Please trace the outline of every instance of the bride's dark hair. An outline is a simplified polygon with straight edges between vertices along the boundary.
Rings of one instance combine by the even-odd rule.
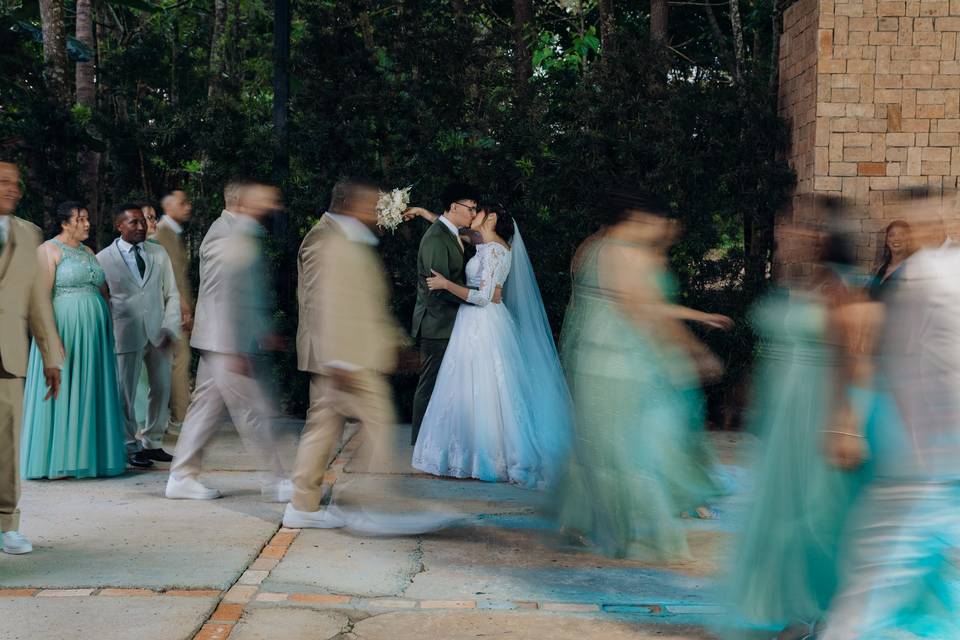
[[[486,214],[494,212],[497,216],[497,222],[495,228],[495,233],[508,243],[512,241],[515,229],[514,220],[502,204],[496,203],[484,202],[478,209]]]

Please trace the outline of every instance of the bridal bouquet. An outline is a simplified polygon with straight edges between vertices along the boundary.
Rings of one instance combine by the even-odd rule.
[[[381,228],[393,231],[404,221],[403,213],[409,208],[411,185],[403,189],[394,189],[389,192],[380,192],[376,209],[378,220],[377,224]]]

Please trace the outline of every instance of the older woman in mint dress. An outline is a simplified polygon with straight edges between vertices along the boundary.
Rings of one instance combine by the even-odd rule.
[[[123,421],[116,375],[111,318],[100,288],[104,282],[104,274],[92,252],[82,243],[88,236],[90,226],[86,209],[80,203],[69,202],[59,205],[56,215],[61,232],[39,248],[40,260],[46,264],[44,276],[51,292],[56,325],[66,353],[59,396],[46,400],[42,361],[35,342],[31,347],[26,383],[21,448],[21,471],[24,478],[102,477],[122,474],[126,468]]]
[[[701,507],[721,492],[712,477],[712,460],[703,431],[703,404],[697,372],[719,371],[719,364],[681,321],[693,320],[720,327],[730,326],[729,318],[690,310],[669,301],[672,288],[663,253],[670,226],[660,205],[644,195],[619,192],[610,194],[605,210],[610,216],[605,232],[587,241],[574,259],[574,288],[561,339],[562,357],[574,403],[574,432],[569,463],[557,489],[556,520],[563,530],[613,556],[653,560],[669,560],[690,557],[682,516]]]

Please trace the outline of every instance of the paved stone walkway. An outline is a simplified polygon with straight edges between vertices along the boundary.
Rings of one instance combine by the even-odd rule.
[[[721,613],[712,594],[726,539],[726,521],[691,521],[689,535],[697,560],[665,567],[611,560],[565,545],[538,514],[543,496],[508,485],[437,479],[399,467],[390,477],[409,493],[475,516],[469,524],[433,535],[411,538],[365,538],[328,530],[292,530],[279,527],[282,506],[261,501],[253,463],[228,427],[214,442],[205,461],[206,482],[221,489],[226,498],[210,502],[168,501],[161,497],[166,475],[163,470],[135,473],[114,480],[29,482],[24,486],[23,529],[37,547],[33,554],[19,557],[0,555],[0,640],[72,637],[105,640],[136,638],[191,640],[316,639],[372,640],[502,638],[706,639]],[[328,477],[328,483],[376,484],[384,478],[351,473],[349,462],[356,440],[346,444]],[[728,460],[739,439],[720,435],[716,442]],[[291,460],[296,424],[291,424],[284,446]],[[721,506],[736,510],[737,498]]]

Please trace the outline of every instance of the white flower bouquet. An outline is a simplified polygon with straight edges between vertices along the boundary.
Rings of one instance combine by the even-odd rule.
[[[378,219],[377,223],[380,228],[394,231],[404,220],[403,213],[409,208],[410,196],[412,185],[402,189],[394,189],[389,192],[380,192],[376,209]]]

